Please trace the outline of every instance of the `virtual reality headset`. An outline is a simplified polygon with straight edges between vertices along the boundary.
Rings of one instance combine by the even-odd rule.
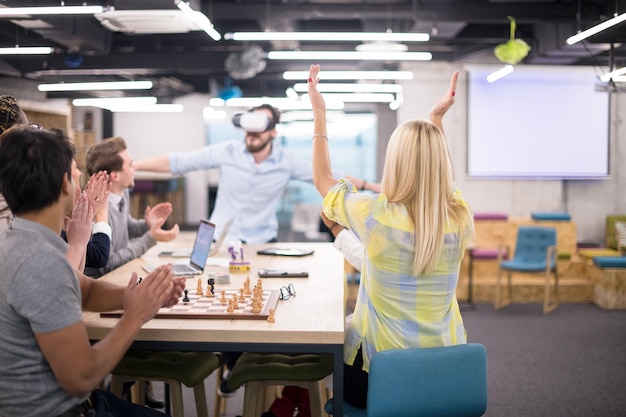
[[[232,118],[232,122],[234,126],[249,132],[264,132],[275,127],[275,125],[271,118],[266,113],[259,111],[248,111],[250,112],[237,113]]]

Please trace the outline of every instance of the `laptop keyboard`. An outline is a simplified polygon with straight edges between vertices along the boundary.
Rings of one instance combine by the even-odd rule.
[[[172,271],[175,273],[181,273],[186,274],[184,273],[191,274],[198,274],[201,272],[200,271],[187,264],[172,264]]]

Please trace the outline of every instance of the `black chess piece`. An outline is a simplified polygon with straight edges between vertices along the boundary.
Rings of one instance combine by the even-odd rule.
[[[212,294],[214,294],[215,285],[215,281],[214,278],[209,278],[208,281],[208,285],[210,288],[211,295]]]
[[[188,296],[188,291],[186,288],[184,291],[184,296],[182,300],[184,302],[189,302],[190,300]]]

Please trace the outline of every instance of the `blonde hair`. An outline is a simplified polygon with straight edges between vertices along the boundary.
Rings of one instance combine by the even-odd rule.
[[[382,191],[387,197],[389,202],[405,205],[414,229],[415,243],[415,255],[413,265],[414,275],[428,275],[435,269],[444,241],[445,228],[450,219],[458,228],[460,242],[464,239],[465,225],[471,224],[471,213],[466,206],[456,203],[453,199],[453,170],[444,136],[440,129],[431,122],[424,120],[412,120],[399,125],[392,134],[387,149],[382,181]]]

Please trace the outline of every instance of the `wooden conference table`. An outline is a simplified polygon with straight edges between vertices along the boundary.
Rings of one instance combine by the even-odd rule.
[[[254,285],[258,277],[257,271],[261,268],[306,268],[309,273],[309,278],[263,278],[263,289],[276,289],[293,283],[297,296],[278,302],[273,323],[263,320],[225,319],[192,319],[156,318],[145,324],[139,332],[131,348],[138,349],[194,351],[288,352],[293,353],[330,353],[334,355],[334,370],[333,379],[335,415],[343,415],[343,353],[345,302],[344,296],[345,282],[343,256],[329,243],[303,243],[286,242],[260,245],[244,245],[244,257],[250,261],[250,272],[230,273],[230,284],[217,284],[214,291],[217,295],[220,289],[240,289],[248,275]],[[145,263],[157,264],[180,261],[173,258],[159,257],[160,252],[192,247],[195,233],[184,232],[173,242],[159,243],[144,255],[99,278],[125,286],[132,272],[145,275],[141,267]],[[102,339],[116,323],[117,318],[103,318],[97,313],[84,312],[84,318],[90,339],[94,341]],[[300,257],[270,256],[256,255],[257,249],[271,247],[314,249],[314,255]],[[210,266],[215,260],[227,265],[228,250],[226,242],[218,254],[211,259],[202,276],[205,287],[208,272],[228,272],[227,266]],[[187,279],[187,288],[191,294],[195,292],[198,276]]]

